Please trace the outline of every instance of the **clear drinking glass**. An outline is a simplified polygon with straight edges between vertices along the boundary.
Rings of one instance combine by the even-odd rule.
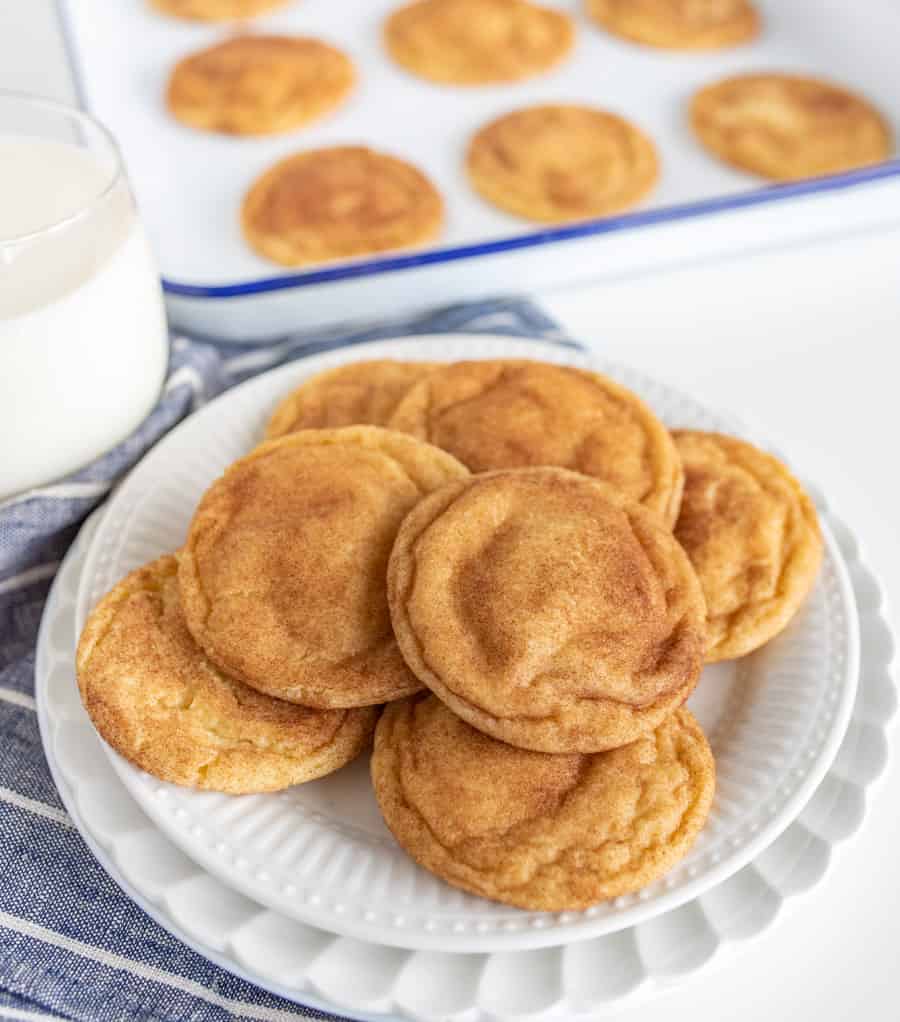
[[[116,143],[103,126],[78,110],[51,101],[0,91],[0,499],[72,472],[126,437],[150,411],[159,395],[167,363],[168,342],[159,277],[138,216]]]

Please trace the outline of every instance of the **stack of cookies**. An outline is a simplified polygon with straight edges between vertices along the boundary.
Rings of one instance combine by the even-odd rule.
[[[508,109],[485,124],[474,123],[459,166],[473,190],[490,205],[529,221],[561,224],[630,210],[650,195],[660,176],[661,161],[654,140],[636,123],[634,110],[610,111],[604,102],[609,74],[599,56],[596,83],[582,103],[541,102],[523,107],[516,102],[515,85],[559,68],[575,50],[576,21],[570,13],[527,0],[412,0],[393,9],[381,27],[383,50],[394,63],[427,89],[470,91],[479,87],[507,87],[511,93]],[[445,197],[425,173],[398,154],[379,152],[377,136],[327,148],[308,147],[285,156],[260,175],[245,194],[240,213],[243,236],[256,253],[283,266],[301,266],[424,244],[439,239],[445,220]],[[731,166],[774,181],[797,180],[867,166],[888,159],[893,146],[889,124],[871,103],[838,84],[767,69],[718,80],[696,92],[686,113],[694,135],[710,154]],[[167,111],[190,128],[244,136],[260,136],[299,130],[342,107],[357,87],[367,88],[350,56],[330,43],[312,37],[244,33],[185,55],[171,71],[166,92]],[[586,18],[620,45],[660,51],[703,52],[749,44],[762,32],[762,20],[751,0],[585,0]],[[208,20],[247,18],[286,5],[287,0],[151,0],[158,10],[181,17]],[[658,105],[668,106],[672,97],[659,96]]]
[[[361,754],[374,730],[371,777],[386,824],[415,861],[452,884],[488,898],[532,909],[577,909],[645,886],[685,855],[706,821],[714,793],[715,761],[700,726],[684,706],[706,662],[745,655],[785,628],[813,585],[823,550],[814,508],[797,482],[775,458],[734,437],[687,431],[670,433],[637,396],[603,375],[525,359],[445,363],[357,362],[308,379],[273,410],[265,442],[228,468],[201,499],[180,550],[132,573],[99,602],[81,636],[76,662],[82,699],[101,736],[134,764],[169,782],[234,793],[271,791],[320,777]]]

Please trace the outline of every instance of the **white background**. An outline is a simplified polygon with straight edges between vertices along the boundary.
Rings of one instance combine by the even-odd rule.
[[[546,309],[575,336],[611,357],[631,364],[688,391],[701,400],[763,425],[806,478],[816,481],[860,537],[867,557],[900,602],[900,293],[900,209],[886,209],[882,231],[802,248],[761,254],[598,286],[539,296]],[[662,999],[618,1014],[624,1022],[850,1022],[895,1022],[900,1016],[900,756],[894,755],[886,778],[878,783],[862,832],[838,852],[826,880],[810,894],[791,901],[772,929]],[[62,49],[53,18],[51,0],[0,3],[0,86],[71,99]]]

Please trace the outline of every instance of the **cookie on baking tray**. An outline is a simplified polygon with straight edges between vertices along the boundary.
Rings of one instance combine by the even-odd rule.
[[[526,360],[461,361],[435,370],[410,389],[389,421],[390,426],[447,450],[475,472],[504,468],[549,465],[568,468],[606,481],[673,524],[678,513],[683,477],[677,450],[666,428],[635,394],[605,376],[567,366]]]
[[[575,105],[540,105],[507,113],[480,129],[471,140],[466,157],[466,168],[471,184],[482,197],[499,208],[530,220],[555,223],[608,215],[632,208],[649,192],[658,178],[658,160],[653,142],[633,124],[618,115],[590,107]]]
[[[384,33],[388,52],[399,65],[418,76],[440,83],[471,85],[511,82],[532,76],[553,67],[569,53],[574,39],[573,22],[566,14],[525,0],[415,0],[395,11],[386,21]]]
[[[762,646],[787,626],[809,593],[817,575],[824,549],[815,507],[798,482],[777,459],[745,441],[725,435],[692,431],[675,431],[674,436],[686,473],[685,489],[675,534],[693,564],[705,595],[708,613],[708,661],[734,659]]]
[[[184,622],[179,595],[176,557],[167,555],[129,574],[95,607],[83,631],[77,651],[77,678],[84,706],[101,736],[118,752],[140,768],[164,780],[193,787],[236,794],[277,790],[329,774],[354,758],[367,743],[377,716],[376,709],[316,710],[272,699],[217,670],[194,642]]]
[[[268,441],[234,464],[209,488],[195,511],[179,561],[181,595],[187,624],[196,641],[221,669],[267,695],[313,707],[341,708],[376,704],[414,692],[422,686],[405,664],[392,633],[386,594],[386,566],[395,535],[405,515],[425,494],[469,473],[450,455],[415,439],[369,425],[330,430],[308,430]]]
[[[444,205],[438,190],[420,170],[401,159],[360,146],[338,146],[295,153],[275,164],[255,181],[244,199],[241,216],[244,237],[260,255],[286,266],[297,266],[416,246],[436,237],[444,224]]]
[[[223,21],[250,18],[286,6],[290,0],[149,0],[151,6],[162,13],[190,20],[209,21]]]
[[[402,523],[388,564],[388,595],[394,631],[404,658],[418,678],[457,714],[480,731],[518,747],[553,753],[599,752],[634,741],[655,728],[688,697],[699,677],[706,647],[705,606],[700,585],[688,558],[660,518],[601,482],[561,468],[536,468],[490,472],[451,482],[416,505]]]
[[[893,147],[892,133],[883,115],[867,100],[838,85],[807,77],[772,73],[743,74],[720,81],[701,89],[691,100],[690,117],[694,133],[713,155],[733,166],[773,180],[788,181],[836,173],[881,162],[891,155]]]
[[[610,32],[627,40],[663,49],[680,50],[707,50],[728,47],[748,42],[759,34],[762,19],[750,0],[586,0],[587,14],[598,24]]]
[[[419,864],[456,887],[490,899],[532,910],[574,910],[639,889],[662,876],[690,850],[709,813],[715,786],[715,768],[711,750],[697,722],[686,709],[677,710],[653,731],[621,749],[589,755],[552,755],[515,748],[484,735],[457,717],[433,696],[417,697],[388,705],[377,726],[371,770],[374,788],[384,819],[399,843]]]
[[[169,79],[166,96],[167,109],[179,120],[195,128],[241,135],[260,135],[292,130],[332,110],[343,101],[353,87],[355,74],[352,62],[338,49],[314,38],[247,34],[233,37],[184,58],[177,63]]]

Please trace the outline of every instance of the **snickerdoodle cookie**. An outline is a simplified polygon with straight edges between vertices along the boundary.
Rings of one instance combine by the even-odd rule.
[[[714,433],[676,431],[674,437],[685,467],[686,483],[675,534],[694,566],[704,592],[708,610],[708,661],[737,658],[763,645],[785,627],[798,610],[813,585],[821,562],[823,545],[816,512],[811,500],[781,462],[743,440]]]
[[[650,190],[658,178],[658,161],[652,141],[630,122],[614,114],[589,107],[573,105],[542,105],[514,111],[489,123],[472,138],[466,158],[466,170],[474,189],[493,205],[527,219],[545,222],[563,222],[612,214],[634,207]]]
[[[523,0],[415,0],[392,13],[385,25],[385,43],[392,58],[408,71],[435,82],[465,85],[510,82],[535,75],[552,67],[568,54],[574,38],[574,26],[566,14]]]
[[[462,721],[433,696],[419,697],[388,705],[378,724],[372,761],[373,784],[385,821],[400,844],[418,863],[452,885],[481,896],[531,910],[574,910],[642,888],[664,874],[688,853],[709,814],[715,786],[715,768],[710,748],[697,722],[687,710],[677,710],[654,731],[623,748],[591,755],[552,755],[518,749],[488,737]]]
[[[182,59],[175,67],[169,80],[166,97],[168,109],[180,121],[197,128],[233,134],[263,134],[281,132],[296,128],[335,108],[351,90],[355,77],[352,63],[341,51],[317,39],[281,36],[243,35],[231,38]]]
[[[346,710],[314,710],[265,696],[219,671],[196,645],[186,627],[180,606],[176,557],[167,555],[129,574],[100,602],[89,618],[79,642],[77,657],[78,681],[84,705],[99,733],[115,750],[142,769],[166,781],[208,790],[238,793],[273,791],[322,776],[352,760],[366,744],[377,715],[373,708]]]
[[[773,180],[786,181],[836,173],[880,162],[890,157],[893,146],[891,131],[883,116],[868,101],[839,86],[810,78],[784,74],[760,73],[735,76],[702,89],[691,99],[690,116],[693,130],[705,147],[726,163]]]
[[[526,360],[460,361],[436,370],[411,388],[390,420],[390,425],[450,452],[473,471],[543,465],[560,466],[602,479],[662,516],[671,526],[677,516],[684,476],[677,451],[666,428],[636,395],[603,375],[573,368]]]
[[[282,265],[296,266],[415,246],[436,237],[443,225],[444,208],[440,193],[421,171],[403,160],[359,146],[341,146],[301,152],[279,161],[256,180],[242,202],[242,228],[247,241],[258,253]]]
[[[351,363],[318,374],[306,380],[284,398],[275,409],[267,426],[266,437],[270,439],[303,429],[337,427],[360,424],[385,426],[402,398],[413,384],[438,367],[440,363],[376,360]]]
[[[178,567],[184,614],[191,633],[210,658],[225,671],[264,693],[304,705],[327,708],[373,705],[416,691],[421,686],[404,662],[391,631],[384,574],[392,545],[403,516],[426,494],[469,473],[451,455],[406,436],[371,426],[329,430],[307,430],[267,442],[233,464],[206,492],[193,517]]]
[[[545,752],[599,752],[631,742],[654,729],[689,696],[699,677],[706,647],[705,606],[700,584],[684,552],[661,519],[599,481],[556,467],[491,472],[450,483],[415,506],[401,526],[388,565],[388,595],[395,634],[406,661],[417,676],[457,714],[478,729],[512,745]]]
[[[250,18],[287,5],[290,0],[149,0],[151,6],[163,13],[190,20],[211,21],[223,21]]]
[[[587,13],[596,22],[612,33],[631,41],[660,48],[679,50],[704,50],[728,47],[750,41],[759,34],[761,19],[753,4],[746,0],[586,0]]]

